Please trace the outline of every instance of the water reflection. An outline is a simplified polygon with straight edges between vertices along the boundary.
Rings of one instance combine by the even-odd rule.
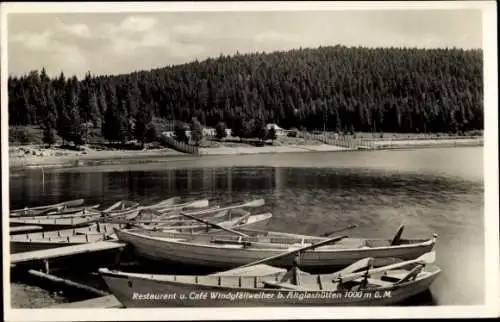
[[[368,237],[391,238],[401,223],[406,225],[405,236],[429,237],[435,232],[439,234],[436,264],[444,270],[431,289],[433,298],[417,301],[420,306],[424,303],[451,304],[461,305],[482,303],[484,299],[483,274],[476,274],[484,271],[483,180],[471,180],[471,176],[451,176],[433,171],[411,172],[397,168],[390,170],[384,167],[361,168],[357,167],[335,166],[335,160],[328,167],[278,167],[256,166],[223,167],[219,165],[211,167],[187,167],[142,168],[126,171],[65,171],[61,170],[46,172],[42,183],[40,171],[28,171],[11,178],[10,196],[12,208],[51,203],[77,198],[85,198],[89,204],[99,203],[105,206],[122,199],[134,200],[144,203],[151,203],[176,195],[189,199],[198,198],[208,198],[214,203],[224,203],[261,198],[266,199],[266,206],[257,211],[269,211],[274,214],[267,229],[308,234],[319,234],[353,224],[360,226],[348,232],[352,237]]]

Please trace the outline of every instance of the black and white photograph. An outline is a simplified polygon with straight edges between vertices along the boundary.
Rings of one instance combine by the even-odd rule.
[[[8,321],[151,320],[442,317],[498,317],[500,313],[498,178],[498,82],[495,1],[418,2],[225,2],[63,3],[2,3],[2,193],[4,305]]]

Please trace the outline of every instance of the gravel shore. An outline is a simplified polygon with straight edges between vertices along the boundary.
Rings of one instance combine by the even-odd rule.
[[[169,149],[127,150],[98,150],[87,148],[81,151],[73,151],[54,148],[44,148],[40,146],[14,146],[9,148],[9,162],[10,168],[78,166],[84,166],[100,164],[139,163],[143,162],[173,160],[189,157],[196,157]],[[339,146],[324,144],[306,144],[270,145],[261,147],[247,146],[226,146],[222,145],[215,147],[200,147],[200,156],[207,155],[237,155],[271,153],[325,152],[348,151],[353,149]],[[378,149],[393,149],[435,147],[466,146],[483,145],[483,138],[476,138],[453,139],[411,140],[371,141],[372,148]]]

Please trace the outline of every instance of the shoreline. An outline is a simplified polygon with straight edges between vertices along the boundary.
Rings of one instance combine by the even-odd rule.
[[[299,153],[338,152],[371,151],[415,149],[475,146],[483,146],[483,137],[472,139],[439,139],[427,140],[417,139],[386,141],[372,141],[372,147],[364,147],[350,148],[326,144],[312,145],[290,145],[255,147],[221,147],[201,148],[198,156],[186,154],[169,149],[135,150],[105,150],[101,151],[93,150],[81,152],[74,151],[58,152],[65,155],[47,155],[46,151],[51,150],[38,147],[32,149],[38,152],[28,153],[20,156],[12,155],[9,150],[9,170],[18,170],[44,168],[85,167],[104,165],[133,164],[176,161],[198,159],[204,156],[221,156],[266,154]],[[9,147],[9,149],[23,149],[19,147]]]

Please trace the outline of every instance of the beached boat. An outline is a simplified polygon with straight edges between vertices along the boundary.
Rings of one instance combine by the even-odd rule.
[[[77,244],[93,242],[103,240],[116,239],[113,228],[119,228],[121,225],[106,223],[96,223],[85,227],[47,231],[35,232],[22,234],[10,235],[10,254],[27,251],[47,249],[63,246],[68,246]]]
[[[31,239],[23,241],[10,241],[10,253],[12,254],[30,251],[42,250],[66,246],[69,246],[81,244],[94,243],[99,241],[112,240],[117,240],[113,236],[115,234],[104,233],[91,232],[83,234],[70,236],[62,236],[58,237],[56,236],[48,237],[37,239]]]
[[[25,216],[34,216],[45,213],[48,209],[54,209],[69,208],[82,206],[84,203],[84,199],[76,199],[59,203],[41,206],[31,207],[27,207],[20,209],[10,210],[10,217]]]
[[[160,261],[173,262],[189,265],[202,266],[219,269],[231,269],[261,259],[272,256],[297,247],[325,240],[325,237],[298,235],[276,232],[269,232],[265,235],[261,234],[241,236],[234,234],[202,234],[182,235],[136,229],[137,230],[115,229],[118,239],[134,246],[135,252],[142,257]],[[345,267],[360,259],[367,257],[409,259],[417,257],[432,250],[436,242],[437,235],[427,239],[407,239],[401,238],[403,228],[401,226],[393,240],[356,238],[343,238],[335,243],[304,252],[301,257],[301,267],[305,270],[320,270]],[[289,256],[270,261],[270,265],[280,267],[291,267],[293,258]]]
[[[160,275],[122,272],[101,268],[99,272],[113,294],[126,307],[169,307],[182,306],[197,307],[238,306],[291,306],[302,305],[317,306],[372,306],[393,305],[426,291],[441,272],[438,267],[431,265],[433,254],[425,254],[419,258],[382,267],[374,268],[370,265],[372,258],[362,259],[339,271],[329,274],[311,274],[294,267],[288,271],[262,264],[208,275]]]

